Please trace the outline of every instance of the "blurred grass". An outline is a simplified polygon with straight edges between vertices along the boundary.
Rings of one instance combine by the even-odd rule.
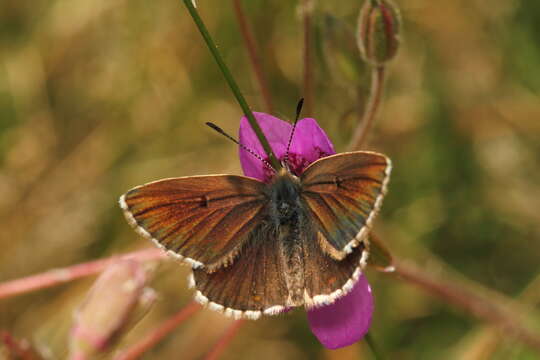
[[[213,173],[241,173],[234,145],[204,128],[204,122],[213,121],[234,135],[241,114],[181,2],[36,0],[30,3],[7,0],[0,4],[0,220],[0,281],[150,245],[128,227],[116,204],[118,196],[134,185],[165,177]],[[539,274],[540,242],[540,66],[540,3],[526,1],[484,0],[441,2],[414,0],[401,2],[404,24],[404,41],[398,57],[391,65],[385,101],[369,148],[388,153],[395,165],[389,193],[375,229],[396,254],[416,259],[426,248],[464,275],[511,296],[516,296]],[[390,359],[452,359],[482,324],[413,288],[369,272],[377,301],[372,333]],[[333,3],[319,2],[316,13],[317,46],[315,115],[340,150],[344,149],[357,118],[355,109],[364,105],[365,95],[357,99],[356,88],[367,89],[369,75],[361,63],[356,70],[354,46],[342,39],[333,44],[329,34],[338,24],[354,29],[359,1]],[[244,3],[258,39],[278,116],[291,118],[301,91],[301,27],[294,3],[256,0]],[[55,358],[64,358],[71,315],[92,281],[84,281],[0,302],[0,327],[50,350]],[[334,352],[324,351],[310,333],[302,310],[289,315],[246,324],[224,358],[237,359],[370,358],[363,345]],[[230,2],[200,3],[199,9],[252,107],[259,110],[262,106]],[[230,320],[204,310],[150,354],[157,358],[197,358],[206,352]],[[126,343],[136,340],[156,323],[188,302],[192,292],[186,288],[186,268],[165,263],[152,284],[162,296],[155,309],[127,336]],[[535,354],[511,341],[504,341],[495,358],[533,359]]]

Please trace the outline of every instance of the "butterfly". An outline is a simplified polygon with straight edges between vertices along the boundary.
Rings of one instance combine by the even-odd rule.
[[[151,240],[170,255],[191,265],[190,286],[196,288],[195,299],[210,308],[235,318],[257,319],[262,315],[276,315],[291,307],[304,306],[310,308],[330,304],[350,291],[359,277],[368,257],[368,232],[384,198],[392,166],[389,158],[379,153],[364,151],[355,151],[328,156],[312,162],[299,176],[292,173],[286,164],[274,174],[269,184],[246,176],[228,175],[193,176],[163,179],[133,188],[121,197],[119,202],[127,220],[139,234]]]

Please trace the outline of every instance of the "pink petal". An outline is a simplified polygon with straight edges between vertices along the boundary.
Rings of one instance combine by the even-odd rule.
[[[312,332],[325,347],[331,349],[336,349],[350,345],[358,341],[367,333],[370,326],[374,307],[371,289],[365,277],[362,275],[349,294],[337,300],[334,304],[310,310],[307,315]]]
[[[253,113],[275,154],[279,159],[285,155],[287,143],[292,128],[291,124],[272,116],[264,113],[254,112]],[[239,149],[239,154],[241,165],[245,175],[256,178],[263,181],[268,181],[273,173],[266,167],[266,165],[243,149]],[[262,157],[267,160],[267,156],[263,148],[251,127],[245,115],[240,121],[239,138],[240,143],[251,149]]]
[[[310,118],[300,119],[297,125],[290,149],[289,159],[291,170],[298,175],[311,163],[318,159],[335,153],[332,143],[324,132],[318,125],[315,119]],[[254,112],[254,115],[279,160],[283,160],[292,129],[292,125],[269,114]],[[273,174],[271,170],[259,160],[241,148],[239,152],[240,161],[245,175],[256,178],[263,181],[268,182]],[[246,117],[242,117],[240,124],[239,137],[240,143],[253,150],[267,161],[267,156],[260,143],[248,122]]]
[[[313,333],[326,348],[334,349],[350,345],[361,339],[368,331],[371,321],[373,310],[373,299],[369,285],[365,277],[361,276],[350,293],[339,299],[333,304],[308,311],[308,320]],[[305,118],[298,122],[292,142],[289,155],[289,163],[291,170],[298,175],[311,163],[322,157],[328,156],[335,153],[332,143],[313,118]],[[253,112],[255,117],[278,159],[283,160],[292,128],[290,124],[275,117],[264,113]],[[266,182],[270,181],[274,172],[258,159],[244,150],[240,148],[239,155],[244,174]],[[239,137],[239,142],[268,161],[268,157],[248,122],[246,117],[242,117],[240,124]]]
[[[335,152],[333,145],[326,134],[313,118],[305,118],[298,121],[290,151],[291,153],[300,154],[310,163],[311,163],[320,158],[334,154]]]
[[[288,164],[292,172],[297,175],[301,175],[305,168],[310,164],[320,158],[335,154],[332,144],[327,136],[314,119],[310,118],[307,118],[299,120],[290,149]]]

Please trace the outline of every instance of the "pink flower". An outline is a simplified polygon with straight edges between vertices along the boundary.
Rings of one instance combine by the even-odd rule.
[[[332,304],[314,309],[308,311],[307,317],[313,333],[326,348],[335,349],[353,344],[362,338],[367,332],[370,326],[374,306],[370,287],[363,274],[349,293]],[[293,173],[300,175],[307,166],[318,159],[335,153],[332,143],[313,118],[305,118],[298,121],[290,149],[289,158],[289,165]],[[292,129],[292,125],[273,116],[263,113],[253,112],[255,117],[268,140],[275,154],[281,162],[284,159],[288,141]],[[241,164],[245,175],[258,179],[264,182],[269,182],[274,173],[265,164],[244,150],[240,149],[239,154]],[[244,116],[240,124],[239,137],[240,143],[251,149],[264,158],[268,159],[254,132]]]

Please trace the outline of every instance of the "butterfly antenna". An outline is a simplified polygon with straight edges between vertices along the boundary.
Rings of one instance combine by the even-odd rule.
[[[298,103],[296,109],[296,114],[291,133],[289,137],[288,144],[286,150],[286,154],[284,158],[284,163],[288,165],[289,155],[289,150],[292,143],[292,141],[296,127],[298,121],[300,116],[304,101],[304,98],[301,98]]]
[[[251,149],[242,144],[237,140],[228,134],[222,129],[218,126],[213,123],[209,122],[206,122],[206,125],[235,143],[236,144],[242,149],[246,151],[262,162],[270,169],[273,171],[276,171],[268,161],[264,159],[258,154]]]

